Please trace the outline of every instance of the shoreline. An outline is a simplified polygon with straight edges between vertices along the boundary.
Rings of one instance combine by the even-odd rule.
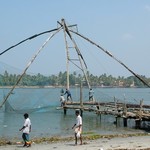
[[[75,146],[74,143],[74,137],[64,137],[62,138],[58,137],[42,138],[38,138],[32,139],[32,146],[29,148],[32,150],[36,150],[40,149],[45,150],[54,149],[58,149],[65,150],[70,148],[72,150],[76,150],[77,147],[78,149],[79,150],[136,150],[150,150],[150,142],[149,144],[150,134],[148,133],[143,134],[139,133],[141,134],[131,134],[111,135],[91,135],[87,136],[83,135],[83,145],[79,145]],[[18,150],[22,147],[23,143],[19,141],[6,141],[6,139],[5,138],[5,143],[1,144],[2,140],[0,143],[0,150],[1,148],[4,150]]]
[[[15,88],[19,88],[22,89],[20,88],[27,89],[27,88],[31,89],[29,88],[34,89],[41,89],[46,88],[44,89],[49,88],[53,88],[51,89],[56,88],[64,88],[65,90],[65,86],[57,85],[59,86],[54,85],[56,86],[53,85],[43,86],[38,85],[40,86],[36,85],[37,86],[28,86],[19,85],[15,86]],[[146,87],[138,87],[136,86],[132,87],[118,86],[93,86],[93,88],[107,88],[105,89],[110,88],[132,88],[130,89],[137,88],[135,89],[140,88],[148,88]],[[0,89],[9,89],[13,88],[13,86],[0,86]],[[70,86],[70,88],[76,88],[76,86]],[[88,86],[84,86],[84,88],[88,88]]]

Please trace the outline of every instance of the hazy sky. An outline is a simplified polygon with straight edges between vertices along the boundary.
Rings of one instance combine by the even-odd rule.
[[[89,38],[107,50],[138,74],[150,77],[150,23],[150,0],[26,0],[22,1],[18,0],[0,0],[0,19],[1,17],[0,26],[0,52],[28,37],[38,33],[56,28],[58,26],[57,22],[64,18],[68,25],[77,24],[79,33],[80,33]],[[39,73],[47,75],[55,74],[66,70],[66,60],[64,38],[63,31],[55,35],[49,42],[45,49],[41,52],[29,69],[30,72],[35,73]],[[88,70],[95,75],[100,75],[104,73],[110,74],[114,76],[129,76],[132,74],[125,69],[118,63],[108,56],[102,51],[83,40],[75,35],[75,39],[84,57],[88,67]],[[23,70],[39,48],[49,36],[49,33],[26,42],[0,56],[0,64],[4,63],[16,68]],[[74,69],[72,70],[78,72],[78,68]],[[5,66],[0,65],[1,69]]]

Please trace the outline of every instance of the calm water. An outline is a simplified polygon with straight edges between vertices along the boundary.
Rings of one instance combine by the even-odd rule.
[[[15,89],[8,100],[12,107],[17,110],[40,108],[45,106],[49,106],[48,108],[42,109],[36,112],[29,112],[30,117],[32,124],[32,130],[31,137],[52,136],[72,136],[73,132],[71,128],[75,121],[75,117],[74,110],[68,110],[65,117],[62,110],[56,110],[56,107],[60,106],[59,98],[60,94],[60,88],[49,88],[47,89]],[[103,134],[131,133],[136,132],[145,132],[143,131],[134,129],[134,124],[133,120],[128,120],[128,127],[124,128],[122,124],[122,120],[119,121],[117,128],[114,122],[116,117],[110,116],[102,116],[101,118],[92,112],[83,112],[83,128],[84,132],[93,132]],[[146,88],[145,89],[137,88],[94,88],[94,94],[96,101],[113,101],[114,97],[123,102],[139,103],[140,99],[144,99],[144,104],[150,104],[150,89]],[[24,120],[23,116],[23,112],[20,111],[16,112],[4,112],[4,107],[0,111],[0,137],[13,138],[15,137],[21,139],[21,132],[19,132],[19,128],[21,128],[23,124]],[[71,90],[72,96],[74,100],[79,101],[79,94],[80,88],[72,88]],[[0,89],[0,100],[2,101],[3,97],[8,93],[9,89]],[[84,88],[83,90],[84,96],[83,94],[83,98],[86,102],[88,99],[88,89]]]

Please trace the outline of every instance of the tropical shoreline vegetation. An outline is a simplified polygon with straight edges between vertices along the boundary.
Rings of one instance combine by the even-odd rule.
[[[96,76],[88,72],[88,74],[87,75],[90,82],[90,85],[93,87],[138,87],[142,88],[143,87],[145,88],[146,86],[138,79],[134,76],[124,77],[122,76],[114,77],[111,75],[103,74],[99,76]],[[43,87],[50,87],[65,86],[66,84],[66,78],[67,72],[59,72],[58,75],[55,75],[45,76],[39,73],[37,75],[33,75],[25,74],[19,83],[18,86],[22,86],[24,87],[28,86]],[[2,87],[7,86],[11,86],[15,85],[17,81],[20,77],[22,75],[18,74],[11,74],[6,71],[5,70],[4,74],[0,74],[0,86]],[[87,86],[87,82],[83,82],[84,78],[83,75],[73,72],[73,73],[69,75],[70,81],[70,86],[75,86],[80,85],[81,81],[83,86]],[[150,78],[148,78],[144,76],[139,76],[148,83],[150,83]]]

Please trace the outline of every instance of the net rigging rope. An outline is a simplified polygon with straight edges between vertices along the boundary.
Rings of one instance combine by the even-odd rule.
[[[62,29],[62,25],[61,27],[50,30],[42,32],[38,34],[36,34],[23,40],[18,43],[14,45],[13,45],[0,53],[0,55],[2,55],[13,48],[29,40],[31,40],[35,38],[44,34],[49,33],[54,31],[58,31],[58,30]],[[73,27],[77,25],[71,25],[67,27]]]
[[[0,106],[0,108],[4,105],[6,101],[13,91],[20,81],[30,66],[34,61],[35,59],[42,50],[47,44],[54,35],[59,32],[62,28],[59,28],[55,33],[51,34],[51,36],[47,38],[45,42],[43,44],[38,50],[36,53],[31,59],[27,65],[27,66],[20,77],[17,81],[15,85],[14,85],[10,91],[4,99]]]
[[[42,32],[38,34],[36,34],[30,37],[25,39],[14,45],[8,48],[2,52],[0,54],[1,55],[5,53],[11,49],[27,41],[37,37],[43,34],[49,33],[55,31],[59,30],[60,29],[62,28],[57,28],[55,29],[50,30],[43,32]]]
[[[150,88],[150,85],[145,81],[137,74],[134,72],[128,67],[120,60],[118,59],[114,56],[107,50],[102,47],[94,42],[88,38],[80,34],[79,33],[72,30],[68,30],[71,32],[79,36],[80,37],[82,37],[84,39],[97,47],[107,54],[107,55],[111,57],[115,60],[125,68],[137,78],[145,85]]]

